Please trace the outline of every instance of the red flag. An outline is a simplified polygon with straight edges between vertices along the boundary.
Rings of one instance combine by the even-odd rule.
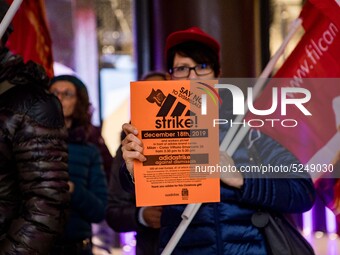
[[[286,78],[283,82],[276,79],[271,80],[254,104],[255,109],[269,109],[272,104],[272,87],[305,88],[310,92],[311,98],[303,105],[313,116],[308,116],[297,107],[287,104],[287,115],[283,116],[279,109],[269,116],[265,116],[266,119],[295,120],[297,124],[295,127],[286,127],[282,125],[264,125],[261,130],[275,139],[292,152],[310,171],[314,168],[323,168],[322,164],[326,164],[328,168],[332,168],[331,164],[337,157],[336,153],[340,150],[340,78],[340,63],[340,5],[334,0],[308,0],[304,6],[300,15],[305,32],[298,44],[282,66],[273,78]],[[333,190],[327,202],[329,207],[335,210],[334,203],[335,198]],[[289,93],[289,99],[300,99],[306,96],[302,93]],[[247,114],[247,120],[260,118],[252,114]],[[317,186],[319,181],[330,182],[335,181],[330,179],[318,179]],[[314,174],[317,173],[319,178],[322,173],[314,169]],[[336,187],[333,182],[332,189]],[[325,187],[325,182],[320,187]]]
[[[51,41],[45,13],[45,6],[43,0],[38,0],[32,1],[28,0],[24,0],[13,19],[12,23],[14,31],[9,38],[7,45],[10,50],[14,53],[22,56],[25,62],[31,60],[43,66],[45,69],[49,77],[53,77],[53,61]],[[7,0],[10,5],[13,0]]]

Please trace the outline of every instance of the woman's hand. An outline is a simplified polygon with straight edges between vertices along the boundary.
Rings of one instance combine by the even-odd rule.
[[[159,228],[160,228],[161,223],[160,225],[162,211],[162,207],[158,206],[152,206],[144,208],[143,217],[145,221],[148,225],[149,227],[158,229]]]
[[[122,155],[125,161],[127,169],[130,173],[132,176],[134,171],[133,166],[133,164],[134,160],[138,160],[142,162],[146,160],[146,158],[143,154],[143,145],[142,141],[138,138],[137,139],[138,130],[132,125],[128,123],[124,123],[122,127],[126,135],[125,139],[122,142]]]

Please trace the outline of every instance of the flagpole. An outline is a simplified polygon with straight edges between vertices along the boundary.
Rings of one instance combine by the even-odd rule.
[[[264,85],[266,78],[268,78],[279,58],[283,53],[288,43],[296,32],[302,23],[301,18],[298,18],[293,21],[290,29],[287,35],[284,39],[281,45],[268,63],[254,86],[253,98],[256,98],[259,93]],[[199,209],[203,203],[197,203],[195,204],[188,204],[182,214],[182,220],[161,254],[162,255],[170,255],[179,241],[182,236]],[[250,128],[248,124],[246,127],[235,135],[237,128],[229,129],[220,146],[220,151],[226,151],[231,157],[249,130]],[[235,121],[243,121],[243,116],[239,115]],[[245,112],[249,111],[247,105],[245,105]],[[231,144],[233,136],[235,138]],[[214,87],[219,88],[218,84]]]
[[[13,18],[20,6],[23,0],[14,0],[10,6],[6,14],[2,20],[0,24],[0,39],[1,39],[11,22]]]

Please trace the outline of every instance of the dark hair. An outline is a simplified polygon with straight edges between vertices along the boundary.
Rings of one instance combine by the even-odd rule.
[[[59,75],[61,76],[56,76],[51,79],[50,86],[51,87],[55,82],[60,81],[67,81],[71,83],[75,86],[76,90],[77,101],[74,110],[72,118],[73,118],[72,123],[72,128],[78,127],[79,126],[83,126],[87,130],[90,128],[91,124],[92,113],[93,111],[89,98],[87,89],[85,85],[80,79],[75,76],[71,75]]]
[[[86,87],[83,87],[75,86],[76,88],[77,99],[73,114],[73,116],[72,127],[83,126],[84,126],[87,131],[90,128],[91,124],[92,115],[93,111],[92,106],[89,100],[89,98]]]
[[[207,64],[211,64],[213,67],[215,77],[218,77],[220,73],[220,66],[219,57],[214,50],[206,45],[196,41],[188,41],[177,45],[169,49],[167,53],[167,70],[173,69],[173,64],[176,53],[184,57],[188,57],[194,60],[196,63],[201,64],[205,63]]]

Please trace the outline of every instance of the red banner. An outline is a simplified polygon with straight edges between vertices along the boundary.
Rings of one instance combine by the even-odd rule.
[[[38,0],[32,1],[28,0],[24,0],[13,19],[12,23],[14,31],[11,35],[7,44],[8,48],[14,53],[22,56],[25,62],[31,60],[43,66],[50,77],[53,77],[53,62],[51,41],[45,13],[45,6],[43,0]],[[10,5],[13,0],[7,0]]]
[[[306,167],[313,168],[317,167],[321,164],[328,164],[335,163],[336,154],[340,149],[340,78],[340,63],[340,5],[334,0],[309,0],[303,7],[300,17],[303,21],[305,32],[296,47],[273,78],[288,78],[282,83],[275,79],[271,80],[254,104],[255,109],[269,109],[272,105],[273,97],[272,90],[275,86],[280,90],[283,86],[290,88],[307,89],[312,97],[304,103],[303,107],[310,112],[311,116],[306,115],[295,105],[287,105],[287,114],[283,116],[280,109],[264,118],[281,120],[288,119],[295,120],[297,124],[295,127],[264,125],[261,130],[275,139],[292,152]],[[288,100],[295,101],[303,98],[307,95],[300,92],[286,94]],[[253,114],[248,114],[246,119],[264,119],[263,116],[257,116]],[[321,172],[313,176],[320,181]],[[328,201],[330,206],[334,211],[333,201]],[[282,94],[278,94],[280,99]]]

